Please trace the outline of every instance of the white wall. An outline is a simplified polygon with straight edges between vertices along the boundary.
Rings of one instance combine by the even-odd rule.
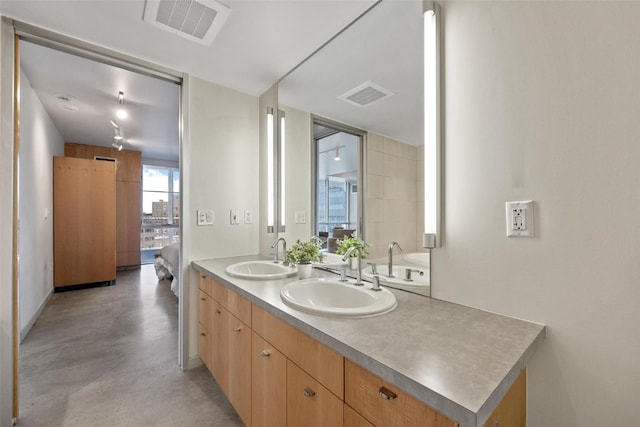
[[[259,250],[258,217],[259,213],[258,146],[258,98],[235,91],[194,77],[190,77],[188,99],[188,123],[189,133],[188,164],[182,171],[188,175],[185,191],[189,194],[183,201],[183,214],[190,217],[189,225],[185,225],[184,232],[189,234],[188,258],[184,260],[185,266],[194,260],[257,254]],[[197,317],[198,305],[197,292],[193,291],[188,295],[189,313],[189,357],[197,356]],[[252,210],[254,214],[254,224],[244,224],[242,217],[240,225],[230,225],[229,214],[231,209]],[[196,226],[196,209],[209,209],[215,212],[214,226]],[[191,290],[197,289],[197,276],[192,270],[183,285]]]
[[[547,338],[530,363],[528,371],[528,426],[588,426],[640,425],[638,401],[640,394],[640,235],[640,53],[640,2],[565,2],[443,1],[445,41],[446,112],[444,246],[432,252],[432,291],[435,297],[547,324]],[[536,202],[536,238],[505,238],[504,201],[530,199]]]
[[[64,156],[64,141],[32,88],[25,74],[21,72],[20,91],[20,110],[19,183],[20,187],[19,212],[19,290],[19,324],[21,339],[26,335],[37,318],[48,297],[53,291],[53,156]]]
[[[0,426],[5,427],[11,426],[13,398],[13,321],[12,298],[13,293],[12,276],[12,262],[13,242],[12,235],[13,225],[12,221],[13,215],[13,146],[13,58],[14,54],[13,43],[13,29],[11,24],[4,16],[0,25],[0,201],[0,261]]]

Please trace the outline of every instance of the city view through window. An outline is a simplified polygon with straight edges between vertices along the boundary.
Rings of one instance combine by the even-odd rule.
[[[180,238],[180,199],[179,186],[180,178],[178,169],[169,167],[148,165],[143,165],[142,190],[142,215],[140,240],[141,244],[141,264],[153,263],[155,255],[165,246],[174,243],[178,243]]]

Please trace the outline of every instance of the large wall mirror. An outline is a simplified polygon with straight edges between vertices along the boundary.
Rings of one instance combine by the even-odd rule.
[[[362,198],[361,227],[360,234],[370,246],[369,259],[386,260],[390,243],[397,242],[404,252],[394,249],[394,264],[415,266],[429,278],[429,255],[423,247],[424,201],[424,168],[423,4],[422,0],[391,1],[383,0],[281,80],[278,85],[278,108],[285,112],[286,162],[286,231],[278,234],[290,241],[307,240],[320,229],[316,226],[318,215],[316,181],[318,162],[314,135],[319,131],[313,120],[319,118],[365,131],[362,158],[362,176],[357,188]],[[345,182],[348,174],[336,167],[338,176],[326,176],[327,182]],[[341,143],[320,149],[333,158]],[[429,285],[415,291],[429,296]]]

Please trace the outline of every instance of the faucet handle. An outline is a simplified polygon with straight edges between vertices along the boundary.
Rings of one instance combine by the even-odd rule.
[[[420,273],[418,274],[421,276],[425,275],[424,274],[424,272],[420,270],[408,268],[405,271],[405,281],[413,281],[412,276],[412,272]]]
[[[342,282],[347,282],[348,280],[346,276],[347,269],[345,268],[341,268],[340,271],[340,277],[339,281]]]
[[[371,290],[374,291],[381,291],[380,284],[380,277],[378,274],[374,274],[373,277],[373,284]]]
[[[371,268],[372,274],[375,275],[378,273],[377,270],[377,264],[372,262],[369,262],[366,264],[371,266]]]

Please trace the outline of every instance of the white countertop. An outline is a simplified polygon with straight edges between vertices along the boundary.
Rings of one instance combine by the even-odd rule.
[[[288,307],[280,299],[280,288],[298,277],[269,281],[258,281],[233,278],[225,273],[226,266],[238,262],[265,258],[250,256],[198,261],[191,263],[195,269],[214,278],[257,305],[300,330],[459,423],[461,427],[482,426],[500,402],[545,336],[545,326],[464,306],[392,289],[398,301],[398,307],[390,313],[374,317],[354,319],[335,318],[304,313]],[[313,276],[326,276],[331,274],[314,269]]]

